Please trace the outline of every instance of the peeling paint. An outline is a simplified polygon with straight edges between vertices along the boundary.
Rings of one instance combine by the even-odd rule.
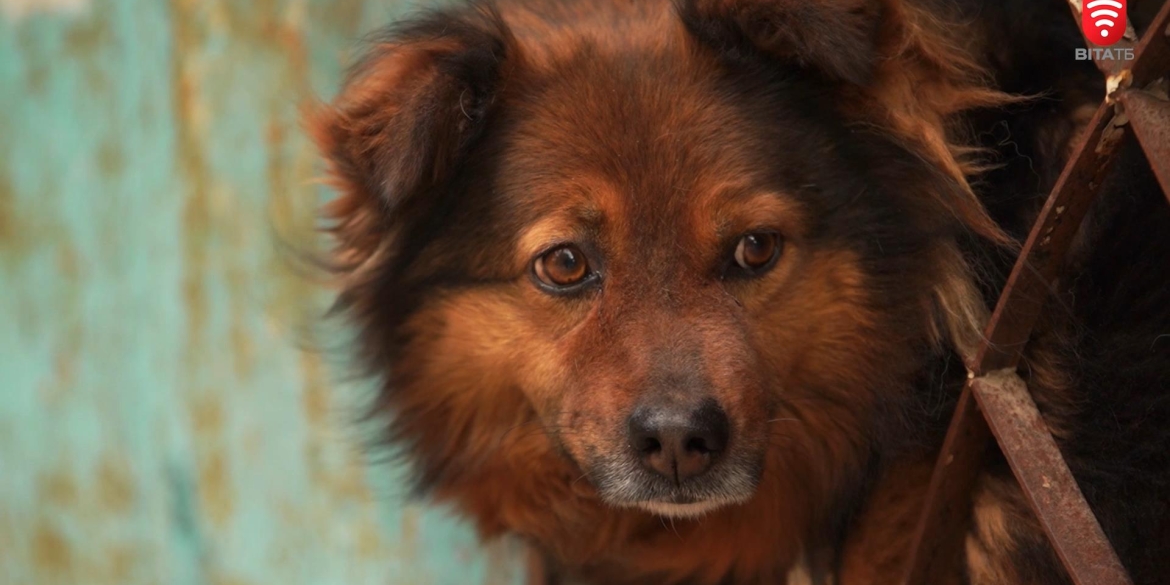
[[[124,514],[130,511],[134,498],[134,486],[128,465],[124,458],[118,455],[108,455],[99,463],[96,480],[97,494],[100,505],[104,511],[115,514]]]
[[[66,509],[74,507],[77,503],[78,490],[73,478],[67,471],[56,470],[40,476],[38,484],[38,491],[42,499],[49,505]]]
[[[5,168],[0,165],[0,250],[17,239],[18,229],[15,205],[15,189]]]
[[[54,527],[46,523],[41,523],[32,536],[32,561],[37,568],[48,574],[58,574],[71,572],[73,563],[73,555],[70,546],[64,536]]]
[[[124,585],[251,585],[519,583],[521,562],[513,544],[478,545],[470,529],[441,511],[402,500],[401,468],[366,463],[350,416],[365,387],[336,383],[324,357],[312,351],[318,324],[329,294],[304,274],[284,248],[312,251],[318,240],[314,208],[327,193],[313,181],[321,171],[312,146],[298,128],[298,106],[335,90],[358,37],[408,8],[403,0],[264,0],[252,3],[218,0],[51,2],[0,1],[0,320],[0,481],[0,583]]]
[[[199,466],[198,482],[197,486],[201,502],[201,508],[208,516],[212,523],[222,526],[229,521],[233,511],[233,502],[232,491],[229,486],[230,477],[229,464],[226,454],[222,448],[213,448],[210,454],[204,457]]]

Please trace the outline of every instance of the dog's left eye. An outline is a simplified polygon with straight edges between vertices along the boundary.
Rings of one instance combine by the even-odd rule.
[[[564,292],[572,290],[590,280],[594,275],[584,254],[577,246],[569,244],[556,247],[544,253],[536,258],[533,265],[533,272],[542,285],[559,292]]]
[[[772,266],[779,255],[783,245],[783,241],[778,234],[769,232],[747,234],[741,237],[737,243],[734,253],[734,261],[738,267],[749,274],[759,274]]]

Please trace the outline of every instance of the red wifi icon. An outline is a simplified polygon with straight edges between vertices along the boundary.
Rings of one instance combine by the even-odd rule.
[[[1087,40],[1092,43],[1099,46],[1109,46],[1119,41],[1125,32],[1127,20],[1126,5],[1126,0],[1086,0],[1081,13],[1082,30]]]

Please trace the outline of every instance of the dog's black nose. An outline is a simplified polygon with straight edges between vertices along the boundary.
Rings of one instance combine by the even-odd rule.
[[[663,404],[659,405],[648,404],[637,408],[628,421],[629,442],[645,466],[663,476],[678,482],[700,475],[708,469],[726,448],[729,436],[730,424],[726,414],[714,400],[707,399],[696,405]]]

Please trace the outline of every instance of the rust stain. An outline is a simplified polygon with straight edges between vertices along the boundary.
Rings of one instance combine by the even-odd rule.
[[[403,511],[402,520],[400,528],[400,534],[403,541],[408,544],[408,547],[413,548],[412,544],[418,541],[419,521],[419,512],[417,508],[413,507],[409,507]]]
[[[363,10],[365,5],[364,0],[338,0],[330,3],[315,3],[310,8],[311,12],[309,16],[312,22],[317,23],[329,24],[336,28],[344,38],[353,38],[361,32]]]
[[[79,324],[75,321],[69,324],[68,333],[63,337],[62,346],[58,348],[54,356],[54,375],[46,379],[41,387],[41,396],[44,403],[50,406],[60,406],[68,395],[75,388],[79,360],[82,353],[82,332]]]
[[[289,142],[288,127],[278,116],[274,116],[267,124],[265,139],[268,152],[266,171],[269,194],[269,215],[273,223],[283,238],[292,239],[291,244],[298,247],[304,244],[306,238],[314,235],[315,208],[301,204],[313,200],[312,192],[302,187],[307,183],[309,170],[289,165],[286,152]],[[294,181],[300,184],[302,188],[293,187]]]
[[[304,514],[301,506],[296,506],[286,500],[282,500],[277,503],[276,507],[278,516],[283,523],[290,526],[304,525]]]
[[[77,250],[74,246],[67,244],[63,244],[58,247],[57,258],[57,266],[62,276],[69,281],[75,281],[79,278],[80,272],[80,264]]]
[[[182,183],[188,187],[182,216],[184,226],[183,255],[186,262],[182,285],[185,307],[189,316],[188,363],[193,368],[197,367],[199,351],[209,310],[204,278],[208,268],[208,250],[211,234],[209,170],[202,150],[201,137],[203,130],[202,118],[199,111],[199,80],[192,64],[187,62],[186,56],[196,55],[203,40],[198,23],[198,3],[187,0],[171,0],[171,24],[175,45],[172,51],[172,67],[175,77],[172,81],[174,115],[176,120],[177,156]]]
[[[266,279],[274,285],[265,301],[266,312],[281,325],[292,331],[303,332],[310,329],[309,323],[321,312],[312,303],[318,290],[310,276],[316,268],[303,260],[317,255],[316,204],[315,195],[309,186],[314,167],[314,154],[307,142],[298,135],[293,152],[289,153],[290,136],[289,126],[274,116],[267,126],[266,141],[268,149],[267,178],[269,193],[267,215],[285,252],[268,263]]]
[[[7,551],[12,551],[16,550],[17,544],[17,530],[15,522],[9,516],[4,509],[0,509],[0,550]]]
[[[363,503],[372,502],[372,495],[366,482],[362,468],[352,464],[346,466],[344,470],[336,475],[330,485],[331,491],[341,499]]]
[[[49,504],[63,508],[71,508],[77,503],[78,493],[77,487],[72,476],[67,471],[57,470],[46,474],[42,474],[38,479],[38,494],[43,501]]]
[[[278,227],[285,228],[291,227],[294,223],[295,213],[291,205],[287,166],[285,162],[284,152],[287,131],[283,123],[275,117],[268,122],[265,136],[268,153],[266,169],[266,173],[274,218]]]
[[[329,393],[325,381],[325,377],[319,359],[313,356],[305,355],[301,361],[305,385],[302,397],[303,408],[308,422],[311,426],[323,426],[327,424],[330,410]]]
[[[277,149],[283,145],[287,133],[285,127],[279,120],[275,118],[269,121],[266,130],[265,139],[268,146]],[[272,168],[270,163],[270,175]]]
[[[125,459],[119,456],[110,455],[104,458],[99,465],[97,472],[97,494],[99,503],[104,510],[116,514],[126,514],[131,508],[135,497],[133,479],[130,474],[129,466]]]
[[[233,349],[233,359],[237,376],[242,379],[249,378],[254,370],[255,345],[243,319],[244,312],[236,309],[233,313],[232,323],[229,333],[230,342]],[[238,296],[243,293],[234,290],[234,295]]]
[[[216,447],[199,462],[198,471],[199,484],[198,488],[201,504],[214,524],[222,526],[228,521],[232,514],[234,508],[230,486],[230,479],[228,465],[225,452],[222,447]]]
[[[220,574],[214,574],[211,579],[211,585],[250,585],[250,582],[239,578]]]
[[[217,435],[224,429],[224,411],[222,403],[216,397],[204,395],[195,398],[189,409],[193,429],[196,435]]]
[[[51,245],[70,240],[70,235],[57,216],[47,214],[44,208],[24,206],[18,199],[17,186],[8,165],[13,158],[10,150],[14,145],[7,144],[0,140],[0,172],[0,254],[7,259],[21,259],[41,246]],[[41,183],[23,187],[28,191],[21,194],[30,202],[54,201],[59,194],[55,181],[57,177],[50,175],[43,177]],[[31,319],[31,313],[22,312],[17,319]]]
[[[97,160],[99,169],[104,175],[109,176],[117,175],[124,170],[126,165],[123,154],[118,144],[112,141],[105,141],[99,147],[97,155]]]
[[[339,500],[364,504],[373,503],[373,496],[364,474],[364,468],[357,461],[332,462],[327,458],[322,446],[320,437],[311,437],[305,446],[304,460],[309,473],[310,481],[321,489]]]
[[[242,268],[235,268],[227,272],[226,278],[230,292],[229,302],[231,315],[229,330],[229,340],[233,351],[232,356],[235,371],[239,379],[247,379],[254,372],[255,344],[247,326],[249,314],[248,299],[251,298],[249,286],[248,273]],[[233,247],[244,249],[249,245],[241,241],[234,241]],[[235,235],[242,235],[244,229],[234,231]]]
[[[262,449],[264,442],[264,438],[263,433],[254,429],[247,431],[242,442],[243,447],[242,451],[246,460],[250,463],[260,461]]]
[[[322,485],[327,484],[329,480],[323,457],[320,439],[311,435],[304,448],[304,461],[308,471],[310,480],[315,484]]]
[[[16,198],[15,189],[6,164],[0,164],[0,247],[6,247],[19,239],[16,212]],[[1,159],[7,161],[9,157],[5,156]]]
[[[85,58],[91,56],[105,45],[109,43],[113,35],[105,23],[92,16],[89,18],[77,21],[66,32],[64,38],[64,47],[66,52],[75,57]]]
[[[139,562],[138,553],[134,548],[126,546],[117,546],[105,552],[105,572],[106,580],[111,583],[130,583],[134,568]]]
[[[109,78],[105,72],[99,69],[93,68],[87,68],[84,74],[86,86],[91,95],[96,95],[108,93],[110,88],[110,82]]]
[[[49,76],[49,72],[48,67],[38,60],[34,63],[30,63],[27,71],[26,86],[31,96],[42,96],[46,88]]]
[[[384,553],[384,546],[381,535],[375,526],[368,522],[362,522],[357,526],[356,535],[356,552],[359,557],[364,560],[375,560],[383,557]]]
[[[31,549],[33,562],[37,568],[54,574],[67,573],[72,569],[74,561],[72,552],[64,536],[54,527],[43,521],[36,529],[32,537]]]
[[[324,387],[311,381],[306,385],[303,397],[304,409],[310,425],[324,425],[327,421],[327,415],[329,411],[328,394]]]

